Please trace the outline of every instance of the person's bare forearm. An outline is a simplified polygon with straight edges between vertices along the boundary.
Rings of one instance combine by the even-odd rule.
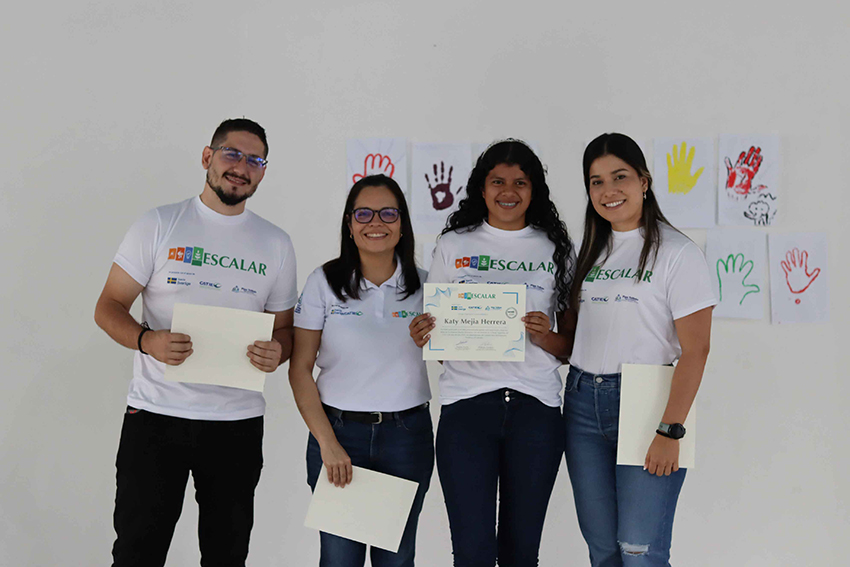
[[[683,353],[675,369],[667,405],[661,421],[668,424],[677,423],[684,423],[699,389],[701,382],[708,353],[703,354],[699,353]]]
[[[290,326],[274,329],[273,338],[279,342],[282,348],[281,356],[279,364],[282,364],[290,359],[292,353],[293,335],[293,328]]]
[[[335,434],[322,405],[316,384],[311,374],[303,369],[290,366],[289,373],[290,384],[298,408],[309,430],[321,445],[330,439],[335,439]]]
[[[138,337],[143,327],[132,317],[127,308],[119,302],[102,296],[97,303],[95,314],[95,322],[102,329],[115,341],[125,347],[134,350],[138,350]]]

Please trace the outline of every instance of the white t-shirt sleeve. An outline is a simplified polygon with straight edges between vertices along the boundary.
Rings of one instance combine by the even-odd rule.
[[[283,256],[280,268],[274,285],[264,307],[265,311],[276,312],[284,311],[294,307],[298,298],[297,291],[297,281],[296,262],[294,248],[288,236],[287,236],[282,247],[282,252]]]
[[[437,242],[433,252],[433,258],[427,278],[427,283],[450,283],[447,266],[447,262],[444,251],[445,248],[443,239],[441,237]]]
[[[716,305],[718,301],[711,287],[710,272],[703,253],[695,243],[689,241],[672,262],[669,273],[666,294],[668,303],[674,320],[684,317],[707,307]]]
[[[323,330],[326,316],[326,296],[324,292],[328,286],[322,269],[320,268],[309,275],[294,311],[294,326],[300,328],[308,330]]]
[[[142,286],[146,286],[153,274],[157,249],[159,243],[161,223],[158,211],[154,209],[147,212],[132,225],[126,234],[113,260],[121,268]]]

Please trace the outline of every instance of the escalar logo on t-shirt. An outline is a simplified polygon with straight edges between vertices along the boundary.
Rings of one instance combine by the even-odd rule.
[[[622,269],[624,268],[604,269],[600,266],[594,266],[589,272],[584,281],[588,282],[627,279],[635,279],[636,283],[642,281],[651,283],[652,271],[648,270],[641,271],[637,269],[630,268]]]
[[[169,248],[168,259],[196,266],[209,265],[255,273],[259,275],[266,276],[267,265],[259,262],[249,261],[246,267],[246,260],[207,252],[201,247],[193,246],[195,247],[185,247]]]
[[[518,271],[531,272],[543,270],[548,273],[554,273],[554,263],[550,262],[539,262],[492,258],[488,255],[477,255],[466,257],[458,258],[454,261],[456,269],[468,268],[483,271]]]

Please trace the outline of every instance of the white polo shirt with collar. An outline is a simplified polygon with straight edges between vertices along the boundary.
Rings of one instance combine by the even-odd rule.
[[[421,352],[409,335],[408,326],[412,318],[422,313],[423,288],[403,300],[400,291],[401,268],[400,263],[394,274],[379,287],[363,278],[359,299],[340,300],[333,292],[321,266],[310,274],[295,308],[294,327],[310,330],[322,330],[322,335],[316,364],[320,369],[317,385],[322,403],[347,411],[401,411],[423,404],[431,398],[426,368]],[[419,269],[420,280],[424,284],[427,273]]]

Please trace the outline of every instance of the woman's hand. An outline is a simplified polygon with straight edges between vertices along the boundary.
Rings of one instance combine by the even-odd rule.
[[[651,474],[659,476],[667,476],[679,470],[679,440],[673,439],[656,434],[655,438],[650,446],[646,456],[644,468]]]
[[[551,323],[549,318],[545,313],[538,311],[530,311],[522,319],[528,332],[531,341],[538,346],[542,346],[542,342],[551,331]]]
[[[412,320],[409,326],[410,335],[413,339],[416,345],[421,348],[426,344],[430,338],[429,332],[435,327],[435,318],[429,313],[423,313]]]
[[[352,481],[353,472],[350,458],[347,453],[337,440],[333,439],[320,446],[322,460],[327,470],[329,482],[333,483],[337,487],[343,487]]]

